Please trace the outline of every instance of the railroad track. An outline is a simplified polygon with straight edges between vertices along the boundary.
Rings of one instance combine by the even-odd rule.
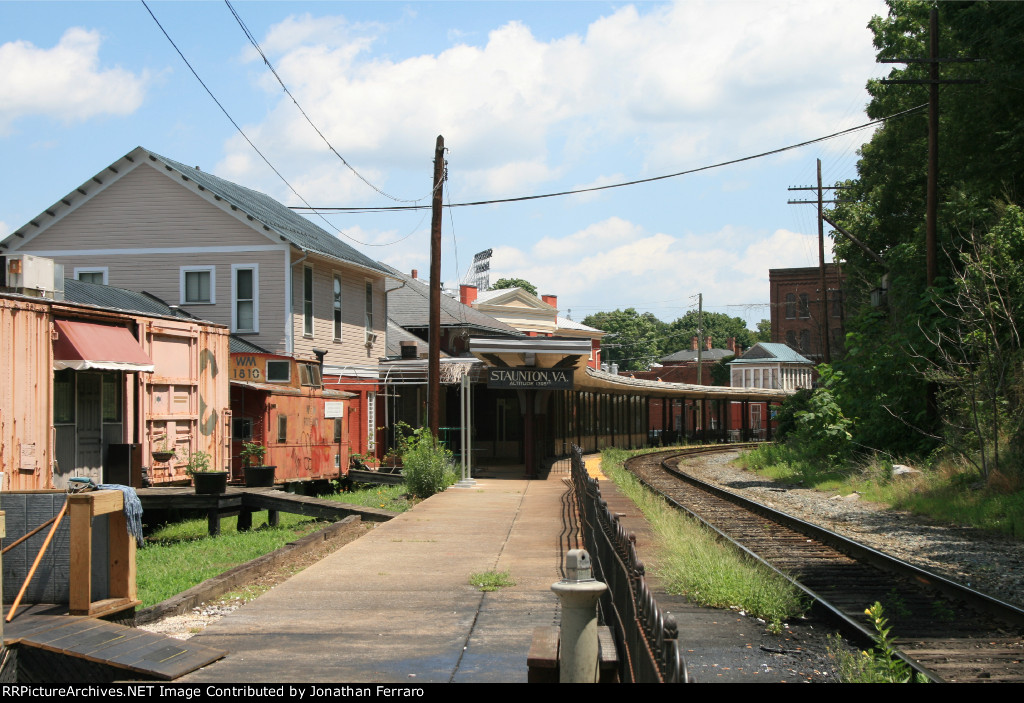
[[[627,469],[678,507],[690,513],[748,553],[791,580],[813,599],[814,606],[836,622],[846,636],[867,647],[873,631],[863,610],[880,601],[896,636],[901,655],[913,668],[935,682],[1024,682],[1024,611],[824,529],[759,504],[689,476],[679,465],[695,455],[718,451],[732,451],[743,446],[733,445],[726,447],[680,449],[637,457],[626,462]]]

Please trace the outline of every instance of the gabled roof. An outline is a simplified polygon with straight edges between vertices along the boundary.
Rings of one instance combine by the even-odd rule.
[[[696,361],[697,357],[697,351],[691,349],[687,350],[681,350],[658,360],[663,363]],[[704,349],[701,353],[702,364],[705,361],[716,361],[726,357],[735,355],[733,351],[726,349],[715,348],[710,350]]]
[[[778,343],[758,342],[741,357],[731,362],[731,364],[744,363],[762,363],[766,362],[795,363],[813,365],[813,362],[798,353],[785,344]]]
[[[522,303],[527,307],[543,310],[557,310],[553,306],[520,287],[511,287],[513,288],[495,289],[480,292],[474,302],[475,305],[506,305],[514,301]]]
[[[383,265],[364,255],[334,235],[329,233],[274,199],[262,193],[231,182],[139,147],[153,160],[158,161],[180,173],[246,213],[278,233],[282,237],[299,248],[381,272],[387,272]]]
[[[603,335],[607,333],[602,330],[588,326],[582,323],[558,316],[556,319],[556,324],[559,331],[566,330],[575,330],[585,332],[598,333]]]
[[[268,229],[256,227],[269,237],[268,231],[301,249],[380,273],[389,273],[384,266],[361,253],[338,238],[269,196],[160,155],[140,146],[98,173],[79,188],[71,192],[2,242],[8,246],[15,237],[23,237],[29,232],[39,231],[45,224],[44,216],[56,217],[60,212],[77,206],[78,202],[100,191],[96,187],[128,173],[145,159],[160,164],[168,171],[177,172],[176,182],[191,181],[198,185],[200,195],[211,200],[221,200],[244,213]]]
[[[403,328],[423,328],[429,326],[429,285],[421,280],[412,278],[387,266],[391,275],[405,284],[388,289],[388,318]],[[457,327],[470,328],[485,333],[518,336],[522,334],[509,325],[446,295],[440,295],[441,327]]]

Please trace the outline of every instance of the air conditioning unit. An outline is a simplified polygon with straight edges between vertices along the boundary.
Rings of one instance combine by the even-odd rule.
[[[365,339],[365,346],[370,349],[376,342],[378,337],[376,333],[366,332]]]
[[[61,300],[63,299],[63,265],[57,264],[51,259],[25,254],[14,254],[4,257],[4,269],[5,279],[3,283],[5,288],[19,294],[30,296]]]

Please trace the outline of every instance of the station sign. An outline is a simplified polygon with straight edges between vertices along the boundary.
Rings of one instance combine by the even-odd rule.
[[[487,388],[525,390],[531,389],[554,390],[572,390],[574,386],[574,377],[572,369],[528,368],[489,368]]]

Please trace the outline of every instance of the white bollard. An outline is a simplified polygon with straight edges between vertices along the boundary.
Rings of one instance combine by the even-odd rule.
[[[551,589],[559,596],[561,603],[561,621],[559,655],[559,683],[595,683],[598,679],[598,662],[599,652],[596,609],[597,601],[607,588],[606,584],[593,579],[590,556],[584,549],[569,550],[566,559],[567,578],[552,585]]]

